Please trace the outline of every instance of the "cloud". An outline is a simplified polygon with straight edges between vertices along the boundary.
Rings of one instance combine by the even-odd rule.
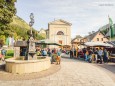
[[[43,27],[44,28],[48,28],[48,22],[50,22],[54,20],[54,18],[57,19],[63,19],[71,23],[72,23],[72,37],[78,34],[83,35],[89,34],[87,33],[91,31],[95,31],[97,30],[102,26],[108,23],[108,14],[113,20],[114,23],[115,21],[115,2],[114,0],[94,0],[96,1],[90,0],[33,0],[35,1],[29,0],[18,0],[16,4],[17,10],[17,15],[24,19],[24,20],[28,22],[29,21],[28,16],[29,18],[29,13],[33,12],[35,16],[35,22],[34,27],[39,30],[39,29]]]

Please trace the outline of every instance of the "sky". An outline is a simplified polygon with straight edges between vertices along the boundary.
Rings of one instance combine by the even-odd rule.
[[[47,29],[48,27],[48,23],[58,19],[62,19],[70,23],[72,23],[71,30],[71,37],[73,38],[77,35],[85,36],[88,35],[89,32],[96,31],[101,27],[109,23],[108,14],[110,18],[112,18],[114,24],[115,22],[115,0],[17,0],[17,2],[15,3],[17,10],[17,15],[28,23],[30,22],[30,17],[29,19],[30,13],[32,13],[34,14],[34,18],[35,22],[33,26],[33,28],[34,28],[39,31],[42,28]]]

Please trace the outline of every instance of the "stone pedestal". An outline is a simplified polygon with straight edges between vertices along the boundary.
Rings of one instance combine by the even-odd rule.
[[[28,60],[33,60],[37,59],[36,52],[35,43],[33,37],[31,36],[29,40],[28,53]]]
[[[20,47],[14,47],[14,55],[15,59],[16,57],[20,57]]]

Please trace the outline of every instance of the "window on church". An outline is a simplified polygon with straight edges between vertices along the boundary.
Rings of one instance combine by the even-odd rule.
[[[65,34],[61,31],[59,31],[58,30],[57,35],[63,35]]]

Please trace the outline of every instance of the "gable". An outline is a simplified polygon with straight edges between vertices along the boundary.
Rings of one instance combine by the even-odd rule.
[[[104,35],[103,34],[99,32],[99,33],[96,34],[94,38],[104,38]]]
[[[100,31],[99,34],[98,32],[92,40],[97,40],[97,38],[102,39],[100,38],[104,38],[105,41],[109,40],[106,38],[105,37]]]
[[[99,31],[96,32],[92,34],[87,36],[86,39],[89,41],[91,41],[95,39],[96,38],[104,38],[104,35]],[[99,36],[99,34],[100,34],[100,35]]]
[[[58,25],[70,25],[72,24],[68,22],[60,19],[58,20],[54,20],[54,21],[49,23],[49,24]]]

